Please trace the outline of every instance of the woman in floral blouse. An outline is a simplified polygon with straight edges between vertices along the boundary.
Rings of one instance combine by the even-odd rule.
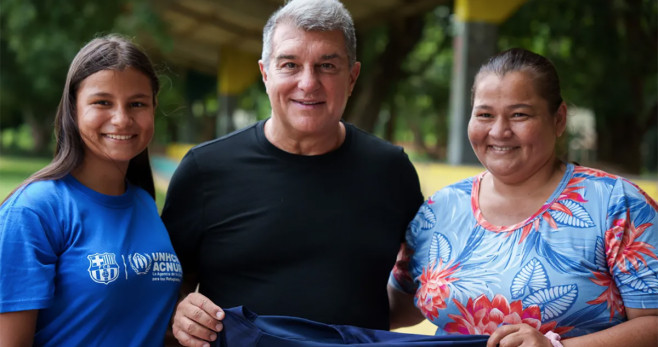
[[[425,317],[438,326],[437,334],[490,334],[489,346],[516,346],[655,346],[658,341],[658,204],[629,180],[602,171],[565,163],[558,159],[555,152],[556,140],[565,132],[567,107],[560,94],[559,80],[554,67],[546,58],[523,49],[511,49],[492,57],[478,72],[473,87],[472,114],[468,127],[468,136],[476,155],[487,171],[440,190],[425,202],[408,228],[406,240],[389,283],[393,327],[415,323]],[[409,309],[413,302],[418,310]]]

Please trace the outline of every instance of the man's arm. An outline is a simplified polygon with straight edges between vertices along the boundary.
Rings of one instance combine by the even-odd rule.
[[[173,247],[179,259],[183,269],[184,279],[191,274],[197,273],[199,251],[204,225],[204,215],[205,201],[203,200],[204,184],[203,176],[199,167],[193,150],[190,150],[181,161],[175,171],[169,183],[161,218],[168,232]],[[196,282],[192,286],[191,292],[196,286]]]
[[[202,198],[204,189],[202,177],[194,151],[190,150],[181,161],[172,177],[168,189],[165,203],[162,213],[162,219],[169,233],[171,241],[183,268],[183,279],[178,303],[172,319],[172,334],[184,346],[207,346],[209,341],[214,341],[222,327],[221,321],[224,316],[223,311],[208,298],[197,292],[198,280],[197,273],[198,269],[199,245],[203,228],[204,202]]]

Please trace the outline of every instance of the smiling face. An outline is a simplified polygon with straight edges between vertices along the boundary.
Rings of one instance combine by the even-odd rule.
[[[82,81],[77,92],[76,110],[77,124],[85,147],[84,165],[98,165],[102,167],[127,169],[129,161],[145,149],[153,136],[154,128],[154,101],[151,83],[147,76],[135,69],[130,67],[123,70],[102,70],[89,76]]]
[[[538,94],[531,75],[527,72],[513,71],[501,76],[490,72],[480,77],[476,83],[472,114],[468,126],[468,136],[475,153],[481,163],[498,179],[513,183],[523,182],[544,169],[548,172],[553,169],[556,160],[555,143],[566,127],[566,106],[562,103],[555,114],[550,114],[547,101]]]
[[[358,62],[350,68],[343,35],[341,31],[306,31],[282,22],[275,30],[272,41],[272,54],[269,61],[269,66],[264,66],[261,60],[259,64],[272,109],[272,120],[277,128],[284,132],[285,136],[292,138],[302,138],[308,136],[322,136],[336,132],[340,120],[359,73],[360,66]]]

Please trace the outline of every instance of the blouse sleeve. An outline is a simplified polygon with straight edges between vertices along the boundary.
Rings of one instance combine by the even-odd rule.
[[[408,225],[405,238],[406,240],[401,246],[393,269],[391,272],[389,279],[389,284],[399,290],[409,294],[415,294],[417,289],[417,285],[414,279],[421,274],[417,273],[414,273],[414,266],[411,264],[416,245],[421,241],[415,238],[420,235],[419,230],[420,225],[422,225],[422,212],[424,208],[428,208],[425,201],[421,206],[418,212],[412,221]]]
[[[619,178],[612,191],[608,205],[605,236],[605,249],[607,263],[623,301],[624,306],[632,308],[658,308],[658,214],[656,202],[638,187],[625,179]]]

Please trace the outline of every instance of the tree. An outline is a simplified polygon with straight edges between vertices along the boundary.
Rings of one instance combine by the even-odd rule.
[[[641,147],[648,130],[656,127],[658,119],[658,64],[658,3],[654,0],[556,0],[551,2],[530,0],[500,28],[500,49],[516,46],[524,47],[549,57],[555,64],[561,77],[563,93],[567,102],[592,109],[596,115],[599,160],[621,171],[634,174],[640,173],[642,165]]]
[[[405,59],[402,66],[403,77],[395,86],[395,96],[387,101],[384,106],[391,115],[386,125],[389,134],[397,114],[401,115],[397,128],[397,139],[404,141],[412,140],[416,151],[433,159],[445,160],[448,129],[448,107],[452,74],[453,51],[452,46],[453,39],[452,32],[452,5],[444,5],[436,8],[424,16],[424,25],[422,37],[418,43]],[[392,140],[394,136],[388,135],[387,139]]]
[[[452,62],[452,44],[451,27],[452,4],[448,3],[427,12],[386,24],[363,33],[359,38],[359,60],[363,63],[360,77],[348,106],[345,118],[363,129],[376,133],[390,141],[411,142],[419,153],[437,159],[444,159],[447,134],[447,115]]]
[[[44,0],[3,0],[0,4],[0,91],[2,98],[0,105],[0,129],[13,127],[24,122],[30,126],[35,143],[34,152],[43,153],[49,144],[52,131],[52,122],[61,94],[70,61],[80,48],[93,37],[112,32],[118,32],[133,37],[141,33],[147,33],[156,39],[163,40],[161,25],[145,0],[100,1],[70,0],[66,1]]]
[[[371,31],[363,38],[365,43],[359,50],[360,59],[363,63],[360,77],[353,92],[354,97],[348,105],[345,114],[345,119],[367,131],[373,130],[383,103],[391,96],[392,89],[403,75],[402,62],[420,39],[422,34],[423,24],[422,15],[410,16]]]

